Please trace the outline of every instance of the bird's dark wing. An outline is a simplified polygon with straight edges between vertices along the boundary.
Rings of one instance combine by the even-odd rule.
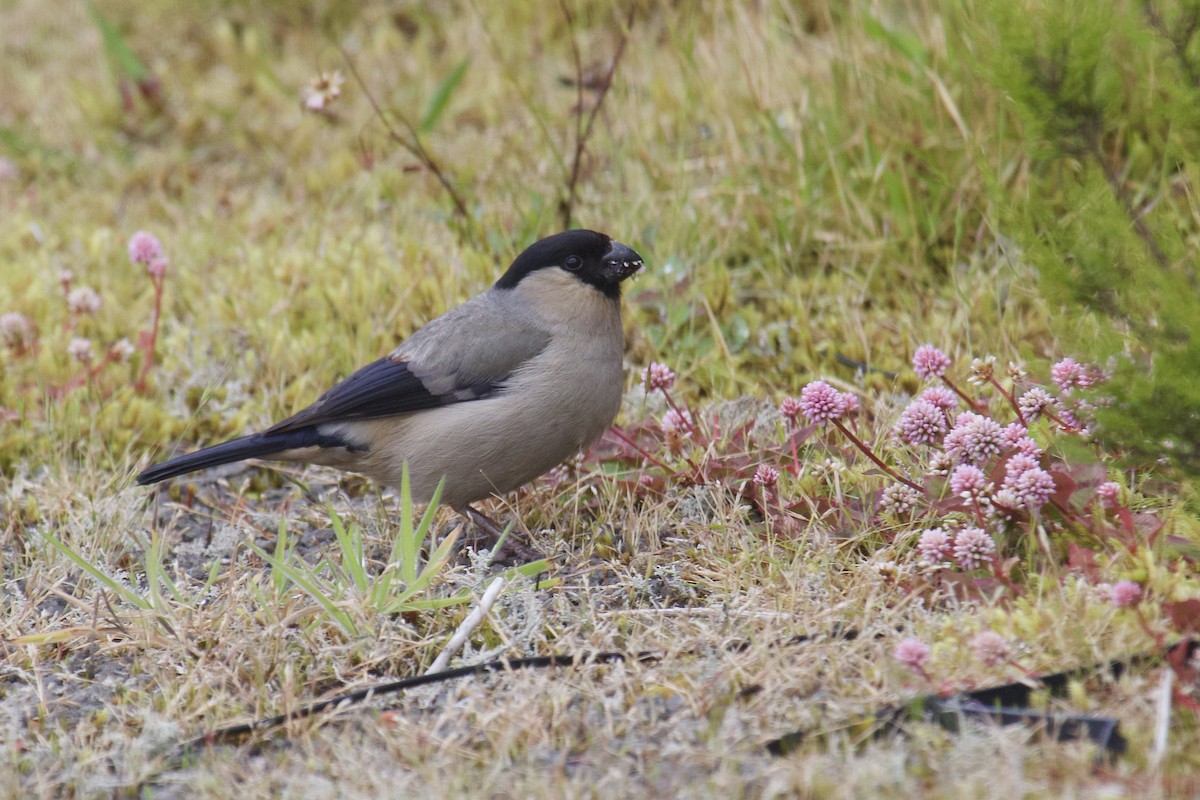
[[[549,335],[506,313],[485,294],[430,322],[390,355],[365,366],[326,392],[312,405],[265,430],[266,435],[334,422],[397,415],[454,403],[480,399],[495,393],[519,366],[542,351],[549,342]]]

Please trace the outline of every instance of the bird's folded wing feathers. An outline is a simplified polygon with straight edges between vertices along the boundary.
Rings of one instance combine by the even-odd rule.
[[[264,434],[279,433],[327,423],[395,415],[486,397],[496,391],[516,369],[542,351],[550,341],[548,332],[506,314],[496,304],[484,301],[484,295],[430,322],[388,356],[366,365],[327,391],[312,405],[267,429]]]

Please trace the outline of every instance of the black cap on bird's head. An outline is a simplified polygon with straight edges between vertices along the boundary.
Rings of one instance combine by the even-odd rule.
[[[594,287],[610,298],[618,298],[620,294],[620,283],[638,271],[643,265],[642,258],[637,252],[604,234],[588,230],[571,230],[539,240],[522,252],[495,285],[496,289],[513,289],[526,277],[542,269],[558,268],[574,275],[581,281]]]

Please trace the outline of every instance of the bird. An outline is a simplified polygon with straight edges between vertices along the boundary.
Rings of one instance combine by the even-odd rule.
[[[473,505],[479,501],[511,492],[578,454],[602,436],[617,417],[623,392],[624,333],[621,312],[621,284],[644,267],[638,252],[600,232],[579,229],[548,236],[525,248],[492,287],[420,327],[387,355],[352,373],[303,409],[263,430],[164,461],[139,473],[137,485],[153,484],[188,473],[250,458],[315,464],[360,473],[386,486],[398,487],[407,466],[413,502],[428,504],[444,480],[440,501],[496,538],[500,528]]]

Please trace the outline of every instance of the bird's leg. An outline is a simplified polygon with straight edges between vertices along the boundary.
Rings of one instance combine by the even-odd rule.
[[[504,534],[503,529],[487,516],[470,505],[465,505],[461,511],[476,527],[484,535],[471,537],[465,541],[473,546],[495,546]],[[503,562],[514,560],[528,562],[540,560],[543,556],[519,538],[514,529],[509,534],[495,555],[496,561]]]

